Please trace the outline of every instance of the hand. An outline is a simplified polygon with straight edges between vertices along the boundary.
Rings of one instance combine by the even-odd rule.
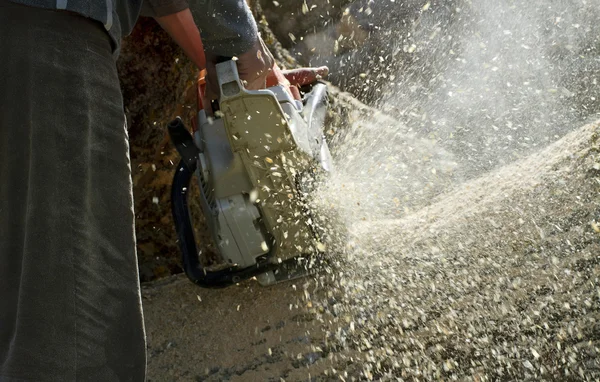
[[[266,88],[266,79],[275,64],[275,61],[272,55],[265,45],[260,36],[255,45],[248,51],[234,58],[236,62],[239,76],[247,90],[257,90]],[[207,53],[207,60],[206,93],[205,95],[207,99],[218,99],[219,90],[215,67],[217,59],[213,54]]]
[[[253,48],[237,57],[237,67],[239,76],[247,90],[257,90],[277,85],[281,85],[285,87],[295,99],[300,99],[298,87],[309,84],[328,75],[328,68],[324,66],[317,68],[305,68],[283,71],[279,68],[270,52],[260,37]],[[207,59],[207,81],[206,96],[210,99],[216,99],[219,91],[216,78],[215,67],[215,58],[209,56]]]
[[[275,60],[271,53],[266,46],[261,38],[259,37],[257,42],[252,49],[240,55],[237,60],[237,67],[239,76],[247,90],[259,90],[267,87],[267,80],[276,64]]]
[[[303,68],[281,71],[277,65],[275,64],[272,71],[268,74],[266,84],[267,87],[274,86],[279,84],[287,87],[294,98],[298,100],[301,99],[298,88],[312,83],[327,76],[329,70],[325,65],[317,68]]]

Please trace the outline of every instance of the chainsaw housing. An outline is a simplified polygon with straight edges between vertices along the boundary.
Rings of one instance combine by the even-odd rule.
[[[176,172],[172,192],[174,218],[184,258],[184,267],[191,280],[203,286],[224,286],[255,275],[260,283],[266,285],[297,276],[299,267],[306,266],[302,261],[322,250],[319,235],[306,202],[307,193],[311,183],[332,169],[331,157],[323,132],[327,103],[326,84],[315,83],[302,101],[294,100],[282,86],[253,91],[244,89],[234,61],[227,61],[216,65],[218,83],[220,91],[219,110],[214,113],[214,118],[208,118],[204,110],[198,111],[196,129],[192,138],[179,120],[169,124],[171,137],[183,159]],[[217,272],[204,269],[200,266],[191,227],[187,205],[187,186],[191,173],[195,174],[200,188],[202,209],[215,244],[225,263]]]

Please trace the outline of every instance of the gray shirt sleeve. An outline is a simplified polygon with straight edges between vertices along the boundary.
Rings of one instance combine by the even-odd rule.
[[[244,0],[189,0],[189,6],[196,23],[200,29],[204,46],[207,53],[226,57],[237,56],[250,50],[254,45],[258,38],[258,32],[256,23],[249,8]]]
[[[140,14],[147,17],[160,17],[165,16],[179,12],[189,8],[188,0],[144,0],[142,6]]]

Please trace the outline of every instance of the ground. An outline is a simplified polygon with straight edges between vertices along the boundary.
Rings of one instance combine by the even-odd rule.
[[[600,345],[600,198],[600,124],[593,123],[576,130],[554,144],[515,163],[490,172],[437,197],[430,205],[397,219],[378,220],[368,215],[348,224],[354,241],[336,266],[324,270],[316,279],[308,278],[264,288],[251,281],[223,290],[200,289],[179,276],[143,285],[143,297],[149,349],[149,380],[154,381],[199,381],[412,380],[452,379],[463,380],[597,380],[600,376],[598,353]]]
[[[277,19],[280,12],[294,13],[289,29],[280,24],[275,33],[296,58],[324,54],[333,67],[353,64],[337,71],[338,83],[367,100],[383,91],[379,85],[393,81],[386,75],[397,72],[415,80],[415,87],[401,81],[377,111],[332,87],[328,134],[337,157],[342,159],[339,173],[320,189],[315,208],[336,209],[350,235],[345,246],[332,245],[332,263],[317,276],[264,288],[251,281],[222,290],[199,289],[177,273],[181,271],[170,211],[168,191],[177,156],[166,137],[164,125],[176,115],[192,118],[194,70],[177,49],[151,20],[143,19],[126,43],[119,63],[131,135],[137,235],[148,345],[148,375],[150,381],[187,381],[516,380],[600,380],[598,353],[600,345],[600,159],[599,124],[557,123],[563,112],[547,100],[568,99],[569,111],[591,116],[599,110],[596,81],[598,44],[593,3],[575,12],[563,12],[562,5],[544,8],[542,32],[552,34],[539,54],[520,43],[500,46],[509,65],[499,65],[497,77],[503,87],[515,53],[525,48],[534,59],[554,57],[560,80],[524,103],[501,98],[508,106],[504,110],[493,96],[482,97],[492,105],[470,103],[478,97],[464,96],[467,108],[459,108],[451,127],[462,126],[462,117],[473,119],[473,129],[457,129],[454,140],[478,151],[499,149],[502,161],[481,167],[486,158],[473,153],[477,176],[455,160],[456,147],[441,147],[439,139],[428,134],[429,122],[438,122],[423,106],[448,118],[446,91],[441,91],[441,105],[428,101],[439,90],[488,73],[478,30],[462,45],[445,40],[463,27],[461,13],[436,2],[411,1],[403,17],[389,13],[385,2],[356,1],[346,9],[347,1],[262,1],[250,4],[266,40],[282,67],[298,65],[270,32],[266,18]],[[482,147],[477,141],[485,131],[495,139],[502,137],[494,128],[512,128],[516,110],[524,117],[514,144],[523,146],[534,132],[565,137],[545,148],[549,140],[527,150],[504,151],[507,142],[494,140]],[[512,23],[526,25],[511,16],[498,20],[492,3],[475,3],[472,12],[493,12],[493,22],[476,22],[493,42],[508,38]],[[457,68],[453,52],[475,48],[467,59],[478,67],[451,76],[437,89],[438,70],[449,47],[451,68]],[[195,205],[198,244],[209,258],[213,249]],[[534,15],[537,5],[507,10],[499,9],[523,17]],[[407,28],[416,33],[410,40],[389,39],[389,32],[405,33]],[[374,17],[392,21],[392,28],[369,28]],[[327,3],[328,18],[320,31],[317,11]],[[489,110],[503,112],[490,126],[486,119]],[[519,95],[530,88],[516,87],[514,92],[499,91],[503,96]],[[521,27],[528,39],[538,36]],[[576,25],[567,20],[570,14],[579,19]],[[393,52],[378,53],[382,47],[394,48]],[[476,118],[474,111],[486,113],[486,118]],[[433,33],[442,25],[446,33]],[[407,22],[397,26],[398,17]]]

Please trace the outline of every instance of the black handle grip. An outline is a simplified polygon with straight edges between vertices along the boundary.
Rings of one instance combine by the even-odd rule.
[[[171,140],[175,146],[175,147],[182,158],[184,163],[193,171],[195,170],[200,152],[194,141],[192,136],[183,123],[180,117],[178,117],[167,125]]]
[[[217,56],[215,59],[215,64],[216,64],[228,61],[232,59],[232,57],[226,56]]]
[[[167,125],[170,137],[182,158],[176,169],[172,184],[171,193],[172,212],[182,257],[183,269],[190,280],[201,287],[214,288],[222,288],[271,270],[275,270],[279,265],[266,261],[250,267],[242,268],[233,267],[217,271],[208,271],[202,267],[200,262],[188,205],[188,195],[191,178],[197,167],[200,150],[196,146],[190,133],[179,117]]]
[[[172,211],[182,257],[183,268],[188,278],[197,285],[206,288],[221,288],[229,286],[258,275],[265,272],[278,269],[281,265],[272,263],[267,261],[245,268],[238,268],[234,267],[217,271],[209,271],[202,267],[198,255],[194,232],[191,222],[187,197],[189,190],[189,186],[193,171],[181,160],[177,167],[173,181],[171,193]]]

